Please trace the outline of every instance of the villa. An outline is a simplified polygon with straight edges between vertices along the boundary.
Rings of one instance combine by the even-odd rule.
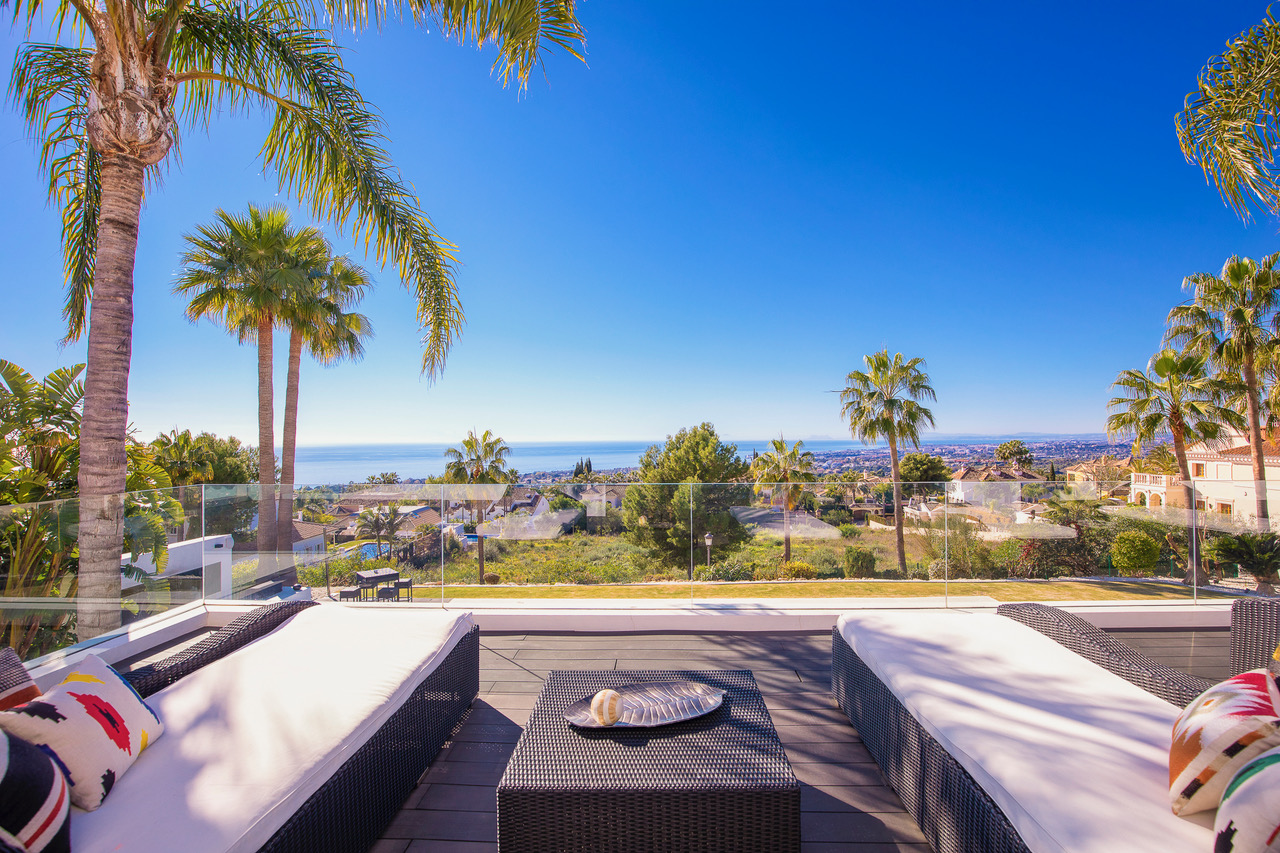
[[[1253,480],[1251,449],[1247,437],[1236,433],[1218,444],[1195,443],[1186,449],[1196,510],[1245,522],[1255,520],[1257,488]],[[1186,508],[1185,487],[1181,476],[1132,472],[1130,479],[1134,502],[1142,506]],[[1275,506],[1280,499],[1280,447],[1273,438],[1266,438],[1263,445],[1267,499]]]

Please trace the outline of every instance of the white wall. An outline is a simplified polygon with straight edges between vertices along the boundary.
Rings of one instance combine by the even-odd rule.
[[[171,543],[168,547],[168,559],[162,574],[171,576],[203,568],[205,597],[220,597],[230,594],[232,579],[232,560],[233,538],[229,533]],[[150,575],[156,575],[158,571],[150,553],[140,554],[133,564]],[[127,590],[140,586],[138,582],[122,577],[122,589]],[[121,556],[121,566],[131,563],[129,553]]]

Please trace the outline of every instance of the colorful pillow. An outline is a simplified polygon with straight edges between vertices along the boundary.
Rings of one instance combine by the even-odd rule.
[[[12,848],[34,853],[67,853],[70,849],[70,826],[69,822],[70,796],[67,781],[55,758],[46,750],[4,732],[0,731],[0,842]]]
[[[1265,668],[1240,674],[1211,687],[1190,703],[1175,721],[1170,754],[1170,794],[1173,813],[1181,815],[1217,808],[1226,785],[1240,768],[1262,753],[1280,745],[1280,692],[1275,679]]]
[[[0,652],[0,710],[5,710],[26,702],[39,696],[42,692],[31,678],[14,649],[5,646]]]
[[[1280,850],[1280,810],[1277,806],[1277,792],[1280,788],[1280,748],[1267,751],[1250,761],[1239,770],[1225,787],[1215,822],[1215,853],[1263,853]]]
[[[163,732],[163,725],[128,683],[96,656],[88,654],[61,683],[37,699],[0,714],[0,729],[39,745],[47,745],[57,756],[70,784],[73,803],[86,811],[98,808],[113,786],[143,750]]]

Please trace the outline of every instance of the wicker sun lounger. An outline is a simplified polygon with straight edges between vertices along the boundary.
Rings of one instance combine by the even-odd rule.
[[[325,851],[363,853],[371,847],[406,800],[420,776],[465,715],[478,692],[479,629],[472,626],[410,692],[406,700],[295,811],[259,850],[264,851]],[[312,606],[314,602],[285,602],[257,608],[187,649],[163,661],[132,671],[125,676],[143,696],[149,696],[273,631],[285,621]]]

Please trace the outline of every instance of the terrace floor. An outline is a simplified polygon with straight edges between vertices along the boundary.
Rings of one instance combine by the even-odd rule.
[[[481,633],[480,694],[463,726],[434,762],[371,853],[483,853],[496,850],[496,787],[548,672],[553,669],[752,669],[801,787],[803,853],[924,853],[931,848],[895,794],[884,785],[877,767],[830,694],[830,632],[734,634],[669,634]],[[1227,631],[1137,631],[1116,633],[1122,640],[1169,665],[1212,678],[1227,678]]]

